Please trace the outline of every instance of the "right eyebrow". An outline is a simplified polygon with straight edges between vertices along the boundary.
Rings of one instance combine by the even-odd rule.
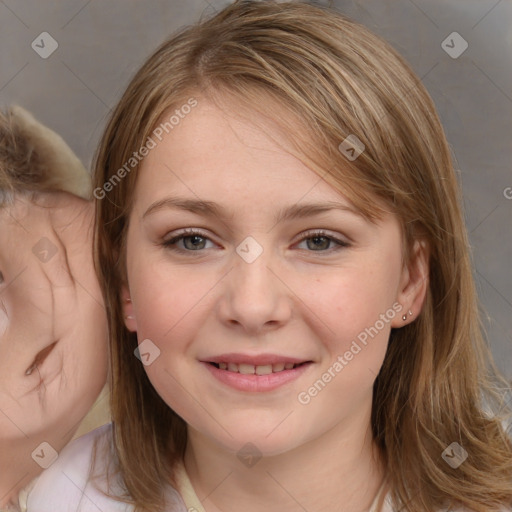
[[[225,218],[228,217],[226,213],[224,209],[215,203],[210,201],[198,200],[176,197],[167,197],[151,204],[142,217],[143,219],[149,215],[165,208],[174,208],[181,209],[205,216],[213,216],[221,218]],[[231,214],[229,217],[234,218]]]
[[[143,219],[157,211],[167,208],[174,208],[181,209],[205,216],[213,216],[222,219],[234,219],[235,213],[227,210],[215,202],[177,197],[167,197],[151,204],[142,216]],[[320,203],[296,204],[283,208],[278,211],[274,220],[276,224],[284,221],[307,217],[327,212],[333,210],[341,210],[362,217],[361,213],[352,207],[339,202],[329,201]]]

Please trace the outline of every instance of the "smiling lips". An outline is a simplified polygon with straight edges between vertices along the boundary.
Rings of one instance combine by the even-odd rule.
[[[214,376],[223,383],[238,390],[255,392],[270,391],[279,387],[301,375],[313,362],[309,360],[304,360],[274,355],[249,356],[241,354],[227,354],[202,361]]]
[[[291,363],[280,363],[264,365],[238,364],[222,362],[220,363],[211,363],[221,370],[225,370],[246,375],[250,375],[254,374],[259,375],[266,375],[292,369],[298,365]]]

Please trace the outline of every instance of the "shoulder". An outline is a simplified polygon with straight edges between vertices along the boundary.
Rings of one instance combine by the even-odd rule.
[[[27,507],[27,512],[72,512],[96,512],[100,510],[107,512],[131,512],[133,507],[107,497],[90,482],[91,467],[94,448],[106,442],[111,445],[112,427],[110,423],[92,431],[68,444],[60,453],[56,461],[41,474],[28,496]],[[97,454],[96,466],[101,467],[107,466],[109,461],[104,459],[104,452],[99,450]],[[100,480],[100,484],[104,483],[106,488],[106,482]]]

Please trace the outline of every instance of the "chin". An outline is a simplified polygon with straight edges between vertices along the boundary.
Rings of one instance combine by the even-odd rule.
[[[224,423],[223,425],[229,433],[223,430],[208,433],[204,432],[208,437],[212,438],[226,450],[234,454],[239,457],[244,455],[247,452],[259,457],[263,456],[268,457],[280,455],[294,449],[303,442],[302,435],[299,431],[294,433],[290,428],[282,428],[284,425],[277,426],[284,419],[280,417],[279,421],[274,421],[270,428],[267,423],[263,425],[253,419],[246,422],[240,421],[236,422]],[[235,425],[232,429],[229,425]]]

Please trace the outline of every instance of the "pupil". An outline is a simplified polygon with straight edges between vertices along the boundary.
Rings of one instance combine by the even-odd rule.
[[[325,237],[321,236],[316,236],[318,237],[314,237],[311,239],[315,245],[314,244],[314,248],[326,248],[326,243],[327,245],[329,244],[329,240]],[[322,241],[323,239],[324,243],[321,245],[317,245],[318,241]]]
[[[200,244],[203,237],[197,235],[193,235],[186,238],[186,240],[194,240],[194,242],[192,242],[192,248],[197,249]],[[199,244],[195,243],[199,240]]]

